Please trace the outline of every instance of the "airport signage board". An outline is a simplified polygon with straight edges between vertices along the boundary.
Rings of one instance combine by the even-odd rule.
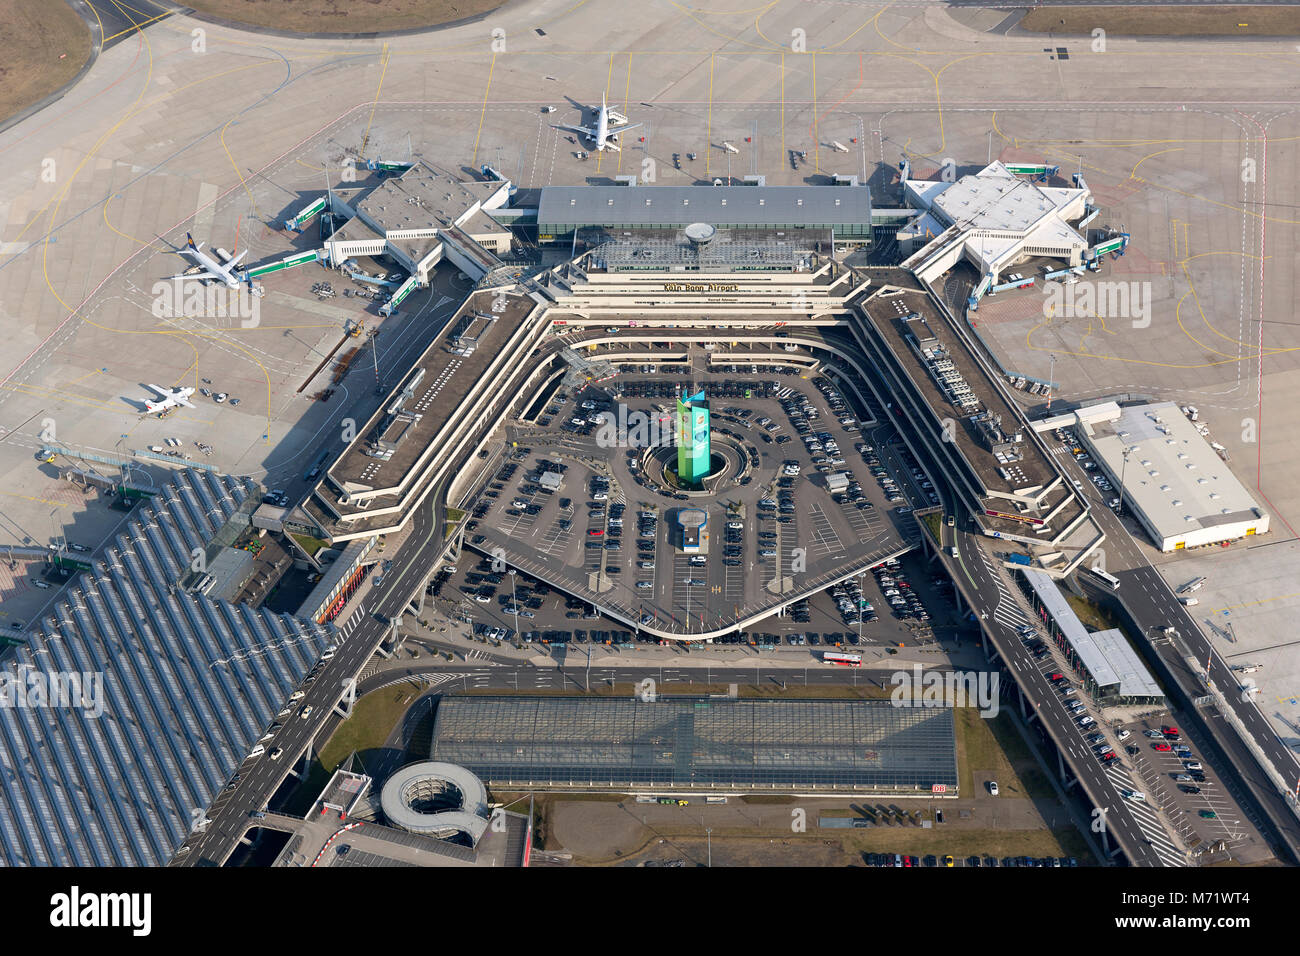
[[[984,513],[987,516],[1001,518],[1018,521],[1027,524],[1037,526],[1045,524],[1044,520],[1040,518],[1033,518],[1020,515],[995,511],[986,509]]]
[[[738,292],[740,286],[736,283],[666,283],[662,291],[669,292]]]
[[[936,784],[932,785],[931,792],[935,794],[941,794],[947,792],[947,788],[945,784]]]

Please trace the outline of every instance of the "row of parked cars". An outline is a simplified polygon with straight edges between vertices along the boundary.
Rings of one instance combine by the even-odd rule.
[[[858,580],[852,578],[844,582],[832,586],[829,590],[831,598],[835,601],[843,623],[847,626],[877,621],[878,617],[872,604],[864,596]],[[852,642],[857,644],[857,635],[854,633]],[[896,566],[897,561],[891,562]]]
[[[1055,433],[1057,439],[1065,444],[1081,468],[1089,474],[1090,479],[1107,500],[1107,505],[1113,509],[1120,505],[1119,497],[1109,494],[1114,488],[1104,474],[1099,471],[1096,463],[1088,452],[1080,445],[1076,435],[1071,429],[1057,429]],[[1082,490],[1082,484],[1076,479],[1071,479],[1077,490]]]
[[[926,624],[930,619],[930,615],[906,578],[897,559],[891,559],[873,569],[873,573],[884,598],[890,605],[896,617],[903,620],[911,619]]]
[[[1171,772],[1171,777],[1179,784],[1179,788],[1183,793],[1200,794],[1200,788],[1195,784],[1204,783],[1206,779],[1203,765],[1195,756],[1190,747],[1181,742],[1181,734],[1176,726],[1165,725],[1159,730],[1145,730],[1143,735],[1155,740],[1151,748],[1156,751],[1172,753],[1181,763],[1182,769]]]

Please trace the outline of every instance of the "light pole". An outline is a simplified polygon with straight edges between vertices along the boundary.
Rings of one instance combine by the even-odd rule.
[[[707,866],[711,869],[711,828],[707,827],[706,828],[707,862]]]
[[[511,606],[514,618],[515,628],[515,639],[519,637],[518,609],[516,591],[516,580],[517,570],[512,568],[508,571],[511,578],[512,588],[512,599]]]
[[[1052,400],[1054,393],[1054,368],[1056,357],[1054,353],[1051,353],[1049,360],[1048,398],[1047,411],[1051,411]]]
[[[1130,455],[1133,450],[1133,446],[1125,446],[1122,452],[1122,461],[1119,502],[1116,514],[1122,518],[1123,514],[1125,489],[1125,480],[1126,466]]]
[[[859,644],[861,646],[862,634],[862,599],[860,596],[857,600],[858,606],[856,610],[857,617]],[[859,574],[859,596],[862,592],[862,587],[865,577],[865,569],[862,569]]]

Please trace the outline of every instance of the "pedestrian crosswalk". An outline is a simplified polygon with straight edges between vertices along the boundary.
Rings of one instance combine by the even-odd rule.
[[[1028,618],[1008,587],[1002,573],[1002,569],[989,558],[981,544],[977,542],[975,547],[980,559],[998,591],[998,601],[993,613],[992,618],[1007,627],[1013,629],[1028,622]]]

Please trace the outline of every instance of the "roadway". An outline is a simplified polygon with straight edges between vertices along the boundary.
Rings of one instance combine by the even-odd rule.
[[[1046,676],[1057,669],[1057,665],[1037,663],[1017,634],[1015,627],[1028,621],[997,568],[996,559],[985,553],[983,534],[943,527],[946,546],[957,543],[959,557],[942,556],[962,595],[975,612],[995,650],[1020,687],[1023,699],[1032,709],[1095,810],[1103,810],[1107,837],[1115,840],[1133,866],[1182,865],[1182,855],[1159,826],[1140,826],[1131,805],[1120,795],[1119,788],[1142,789],[1138,782],[1128,780],[1122,757],[1105,765],[1097,758],[1084,736],[1096,732],[1109,733],[1103,720],[1086,729],[1078,727],[1075,716],[1066,709],[1066,701]],[[1123,752],[1111,733],[1107,737],[1118,755]],[[1098,717],[1095,707],[1088,711]]]
[[[398,616],[420,590],[444,549],[442,510],[438,504],[443,488],[435,488],[412,517],[412,530],[401,549],[393,554],[383,589],[370,589],[363,603],[340,628],[335,657],[322,663],[304,683],[305,697],[286,706],[290,709],[272,738],[263,742],[266,754],[245,760],[239,769],[240,781],[223,791],[208,810],[209,823],[203,833],[171,861],[179,865],[222,865],[250,825],[249,813],[264,809],[281,784],[327,727],[331,729],[339,720],[334,711],[350,684],[367,664],[390,631],[390,621]],[[270,753],[279,746],[284,752],[278,760],[270,760]],[[304,719],[297,715],[307,706],[312,707],[311,715]]]
[[[1253,701],[1245,700],[1239,692],[1241,682],[1156,568],[1152,566],[1118,514],[1101,504],[1086,474],[1068,454],[1062,454],[1067,475],[1079,477],[1092,506],[1093,516],[1106,535],[1106,567],[1122,584],[1113,596],[1125,606],[1134,619],[1144,624],[1143,638],[1150,640],[1156,653],[1190,698],[1205,693],[1201,670],[1190,667],[1182,650],[1203,666],[1209,661],[1209,676],[1259,747],[1286,780],[1300,780],[1300,765]],[[1268,814],[1275,830],[1287,841],[1293,854],[1300,858],[1300,823],[1275,786],[1266,776],[1253,755],[1232,727],[1223,727],[1213,738],[1225,752],[1242,780]],[[1151,637],[1151,628],[1175,627],[1182,646]]]
[[[995,562],[984,549],[984,535],[966,530],[966,509],[952,505],[963,500],[935,464],[939,455],[904,431],[894,415],[895,408],[877,394],[876,401],[886,408],[882,425],[872,432],[886,441],[874,443],[889,456],[890,470],[910,478],[909,471],[889,447],[884,425],[887,421],[912,452],[938,492],[943,513],[960,515],[959,526],[949,529],[945,523],[940,525],[941,562],[955,583],[959,594],[980,622],[982,630],[1021,691],[1021,701],[1029,705],[1056,746],[1060,759],[1067,763],[1095,810],[1103,811],[1107,838],[1115,838],[1131,864],[1141,866],[1182,865],[1182,855],[1148,811],[1144,816],[1145,829],[1136,820],[1132,806],[1118,793],[1120,786],[1139,789],[1125,778],[1121,759],[1104,766],[1083,736],[1106,728],[1100,721],[1086,731],[1078,726],[1063,699],[1019,638],[1016,627],[1030,622]],[[948,550],[955,543],[959,554],[955,559]],[[903,492],[910,500],[918,489]]]

